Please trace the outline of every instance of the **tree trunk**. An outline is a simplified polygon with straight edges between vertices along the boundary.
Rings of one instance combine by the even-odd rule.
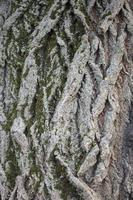
[[[132,157],[133,149],[133,106],[132,102],[133,82],[133,4],[132,0],[19,0],[0,0],[0,122],[0,188],[1,200],[106,200],[133,200],[133,161]]]

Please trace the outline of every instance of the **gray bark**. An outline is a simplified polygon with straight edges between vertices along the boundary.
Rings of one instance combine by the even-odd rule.
[[[1,200],[113,200],[133,200],[133,161],[132,157],[133,149],[133,105],[132,101],[133,83],[133,6],[132,0],[21,0],[0,0],[0,190]]]

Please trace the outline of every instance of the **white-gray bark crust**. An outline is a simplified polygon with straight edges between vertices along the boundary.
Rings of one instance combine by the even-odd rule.
[[[133,85],[133,0],[30,0],[0,0],[0,200],[7,200],[127,200],[133,200],[133,105],[132,101]]]

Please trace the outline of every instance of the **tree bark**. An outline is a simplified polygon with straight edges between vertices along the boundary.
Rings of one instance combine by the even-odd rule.
[[[133,82],[133,7],[132,0],[20,0],[0,0],[0,190],[1,200],[106,200],[133,200],[133,161],[132,157],[133,149],[133,106],[132,102]]]

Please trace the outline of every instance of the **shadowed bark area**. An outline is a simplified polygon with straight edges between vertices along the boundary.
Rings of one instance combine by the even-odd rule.
[[[1,200],[133,200],[133,161],[132,157],[133,149],[133,106],[132,102],[133,82],[133,7],[132,0],[35,0],[0,0],[0,190]]]

